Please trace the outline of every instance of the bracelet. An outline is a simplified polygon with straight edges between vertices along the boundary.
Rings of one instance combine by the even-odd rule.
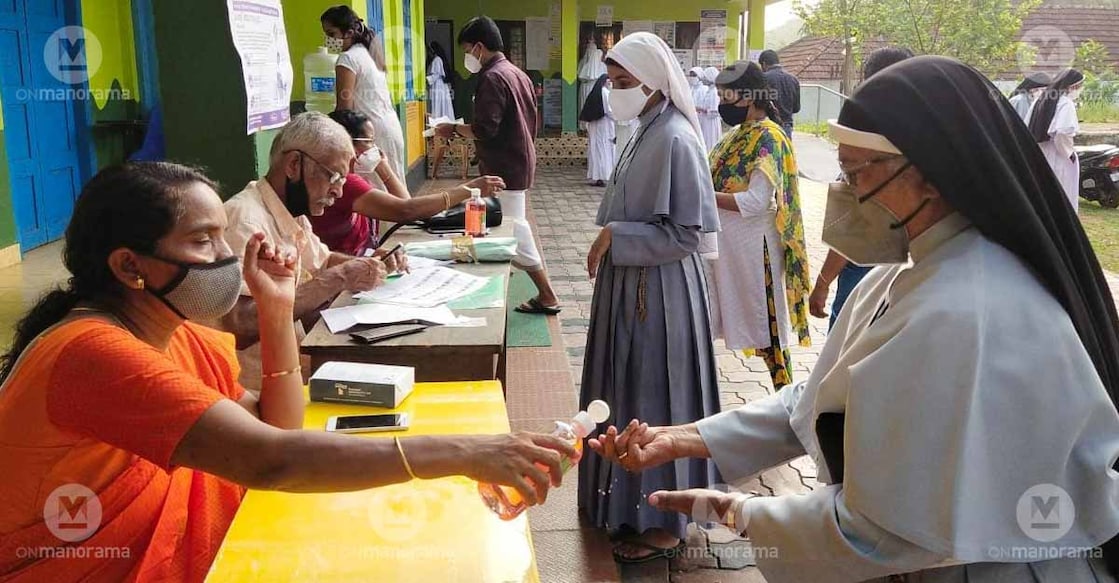
[[[412,480],[419,479],[413,471],[408,461],[400,442],[399,437],[394,437],[394,442],[397,449],[400,455],[401,460],[406,470]]]
[[[301,371],[301,366],[297,366],[294,368],[289,370],[266,374],[262,374],[262,379],[266,380],[278,378],[302,372]]]
[[[445,206],[444,211],[449,210],[451,206],[450,200],[450,196],[449,192],[445,191],[442,194],[444,201]]]
[[[738,515],[746,501],[754,496],[743,494],[739,494],[735,499],[730,506],[725,525],[737,534],[740,534],[741,530],[737,525]]]

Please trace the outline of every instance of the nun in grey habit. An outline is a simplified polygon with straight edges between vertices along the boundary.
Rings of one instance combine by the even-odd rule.
[[[719,230],[714,193],[696,113],[685,78],[667,45],[656,35],[640,33],[627,36],[610,51],[607,62],[614,84],[609,103],[618,119],[639,119],[639,127],[624,149],[595,220],[603,228],[588,256],[588,270],[595,283],[580,397],[582,406],[601,398],[610,404],[615,425],[637,418],[660,424],[688,423],[718,412],[717,374],[711,339],[705,276],[697,249],[705,235]],[[674,547],[685,534],[686,517],[663,513],[647,505],[646,495],[660,489],[703,488],[718,482],[715,466],[708,460],[683,460],[639,474],[629,474],[598,456],[585,456],[580,464],[578,505],[594,524],[615,533],[628,531],[641,536],[614,549],[619,561],[651,559]]]

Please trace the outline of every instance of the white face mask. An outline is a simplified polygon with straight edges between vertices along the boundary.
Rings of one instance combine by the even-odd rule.
[[[688,77],[688,82],[690,86],[694,87],[699,85],[700,81],[697,77]]]
[[[356,161],[354,169],[355,173],[364,176],[375,174],[376,169],[381,160],[381,151],[375,146],[361,155]]]
[[[465,54],[464,63],[465,68],[472,74],[478,73],[482,68],[482,63],[478,57],[474,56],[472,52],[469,52]]]
[[[341,53],[344,49],[344,39],[326,36],[324,42],[326,48],[332,53]]]
[[[829,184],[822,238],[823,242],[854,264],[864,266],[906,263],[909,255],[909,238],[904,226],[894,227],[898,221],[886,208],[872,199],[860,203],[858,195],[851,186],[841,182]]]
[[[642,84],[636,87],[628,89],[613,89],[609,94],[608,100],[612,112],[616,120],[624,122],[636,119],[644,109],[651,95],[644,92]]]
[[[1077,101],[1082,91],[1082,87],[1077,87],[1077,88],[1070,90],[1067,95],[1071,101]]]

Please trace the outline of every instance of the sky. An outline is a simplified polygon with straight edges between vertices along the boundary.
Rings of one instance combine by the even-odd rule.
[[[768,5],[766,9],[766,30],[777,28],[796,17],[793,11],[793,4],[792,0],[784,0]],[[807,0],[805,4],[812,5],[816,3],[814,0]]]

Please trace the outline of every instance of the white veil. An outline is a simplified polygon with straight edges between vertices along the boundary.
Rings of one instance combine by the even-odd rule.
[[[675,55],[661,38],[651,33],[637,32],[626,36],[608,52],[607,58],[614,61],[649,88],[661,91],[688,120],[701,144],[705,142],[704,141],[690,87]]]

